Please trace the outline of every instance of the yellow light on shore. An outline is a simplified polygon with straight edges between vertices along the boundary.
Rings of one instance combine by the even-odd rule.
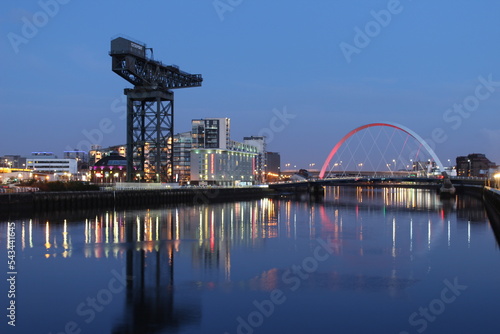
[[[500,173],[496,173],[495,175],[494,173],[494,178],[496,179],[500,179]]]

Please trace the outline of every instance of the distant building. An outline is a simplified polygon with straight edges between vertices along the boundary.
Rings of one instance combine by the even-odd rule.
[[[417,172],[417,175],[428,175],[432,174],[432,172],[436,170],[437,167],[436,162],[428,160],[426,161],[413,161],[412,164],[412,171]]]
[[[0,157],[0,167],[13,168],[17,168],[22,169],[26,168],[26,158],[19,155],[6,155],[2,157]]]
[[[88,169],[88,152],[84,151],[75,150],[73,151],[64,151],[63,158],[68,159],[76,159],[77,163],[77,167],[78,171],[87,171]]]
[[[266,152],[266,164],[265,169],[266,181],[269,182],[274,182],[278,181],[281,175],[281,168],[280,166],[281,162],[280,158],[280,154],[275,152]]]
[[[64,151],[63,158],[68,159],[77,159],[77,161],[86,162],[88,162],[88,152],[84,151],[76,150],[72,150],[74,151]]]
[[[484,154],[474,153],[467,156],[460,156],[456,158],[456,168],[458,176],[467,177],[488,177],[490,169],[494,169],[497,167],[495,163],[491,162]]]
[[[98,161],[105,157],[116,153],[122,157],[126,157],[126,146],[124,145],[117,145],[104,148],[98,145],[94,145],[89,152],[88,157],[88,161],[90,166],[92,166]]]
[[[254,175],[256,182],[261,183],[266,181],[265,169],[266,165],[266,146],[265,137],[261,136],[252,136],[248,137],[244,137],[244,143],[250,145],[257,147],[256,166],[254,171]]]
[[[52,152],[39,151],[35,152],[31,152],[31,157],[39,157],[43,158],[44,157],[53,157],[57,158],[57,156]]]
[[[127,168],[127,159],[116,152],[107,155],[98,161],[92,166],[90,168],[90,176],[91,182],[98,183],[108,183],[125,182],[126,178]]]
[[[55,156],[52,152],[33,152],[31,157],[27,158],[26,163],[26,168],[31,170],[35,173],[65,174],[70,174],[72,175],[77,173],[77,159],[60,159]]]

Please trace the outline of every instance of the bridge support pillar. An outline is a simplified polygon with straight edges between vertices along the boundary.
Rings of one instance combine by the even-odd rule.
[[[439,190],[439,194],[443,197],[452,196],[455,194],[456,190],[451,181],[449,177],[446,172],[443,172],[444,179],[443,180],[443,184]]]
[[[309,193],[315,195],[323,195],[324,193],[324,188],[325,187],[314,184],[308,183],[308,188],[307,186],[308,192]]]

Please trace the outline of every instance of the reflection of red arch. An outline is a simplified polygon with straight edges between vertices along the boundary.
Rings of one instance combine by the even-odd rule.
[[[413,131],[404,126],[398,124],[392,123],[373,123],[361,126],[351,131],[340,140],[334,147],[331,151],[324,163],[318,178],[323,179],[329,164],[331,160],[337,152],[343,143],[349,138],[356,133],[364,129],[372,127],[380,126],[391,127],[404,132],[416,139],[429,153],[440,168],[444,167],[443,166],[440,160],[432,149],[426,142],[426,141]]]

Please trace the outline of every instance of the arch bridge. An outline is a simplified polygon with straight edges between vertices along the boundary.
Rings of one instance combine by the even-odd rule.
[[[455,185],[460,186],[466,185],[483,186],[486,180],[484,179],[454,178],[451,180],[438,156],[425,140],[415,132],[405,126],[395,123],[382,122],[378,123],[372,123],[360,126],[352,130],[341,138],[331,150],[322,166],[318,179],[312,179],[293,182],[271,184],[269,187],[281,191],[301,191],[316,192],[321,190],[325,186],[356,186],[389,187],[424,188],[440,190],[443,193],[449,193],[453,194],[455,191]],[[399,173],[391,172],[391,175],[382,175],[372,172],[370,176],[362,175],[361,171],[355,176],[329,177],[327,173],[333,159],[336,155],[343,144],[354,135],[361,131],[375,127],[385,127],[398,130],[413,138],[429,154],[440,173],[439,175],[432,177],[427,176],[423,177],[418,177],[403,173]]]

